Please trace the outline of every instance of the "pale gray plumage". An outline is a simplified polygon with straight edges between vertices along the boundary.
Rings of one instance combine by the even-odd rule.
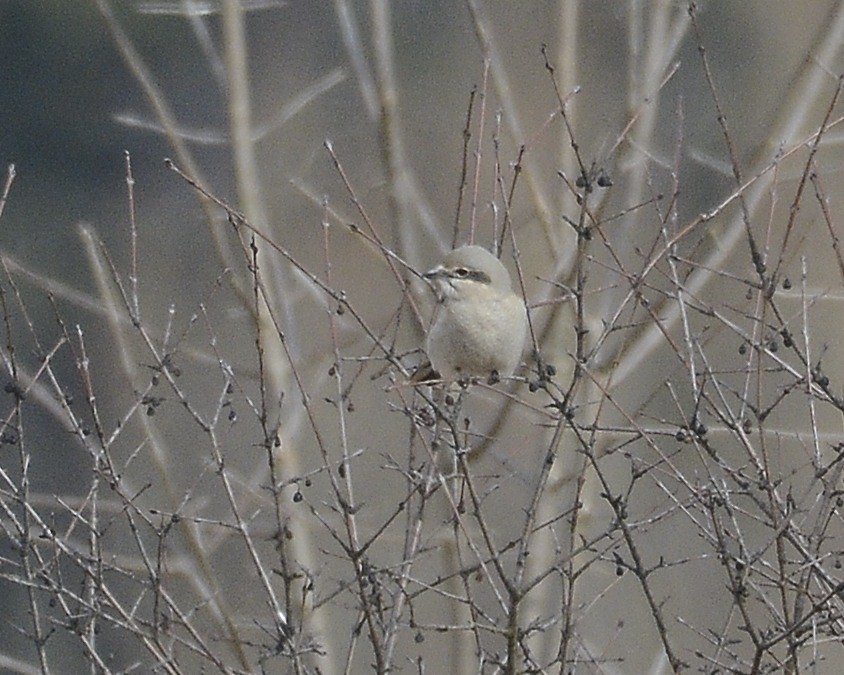
[[[527,332],[527,319],[524,304],[520,297],[512,292],[510,276],[503,264],[483,247],[472,245],[455,249],[447,255],[443,263],[424,275],[436,286],[439,303],[427,340],[427,353],[433,367],[443,379],[454,380],[469,377],[488,377],[493,371],[504,377],[511,375],[520,363]]]

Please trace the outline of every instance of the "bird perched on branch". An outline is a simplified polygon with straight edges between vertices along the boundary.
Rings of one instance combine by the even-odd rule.
[[[512,291],[510,275],[502,263],[483,247],[471,245],[452,250],[441,264],[423,276],[434,284],[439,302],[427,337],[426,350],[434,370],[445,380],[457,380],[472,377],[506,377],[511,375],[520,363],[528,328],[525,306],[521,298]]]

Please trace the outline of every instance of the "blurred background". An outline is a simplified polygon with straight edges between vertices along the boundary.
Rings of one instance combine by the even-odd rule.
[[[742,193],[771,271],[814,290],[811,344],[828,365],[841,363],[838,290],[842,275],[823,211],[840,213],[840,131],[833,127],[810,164],[827,192],[810,203],[798,195],[811,144],[789,154],[819,129],[829,108],[836,120],[844,9],[841,2],[697,2],[697,29],[683,1],[391,2],[4,0],[0,4],[0,160],[16,172],[0,221],[7,302],[6,380],[13,383],[12,352],[29,378],[66,330],[84,332],[102,424],[141,507],[222,524],[231,512],[206,448],[220,448],[271,583],[278,583],[279,517],[310,476],[314,485],[288,532],[313,536],[290,564],[323,579],[313,632],[343,647],[304,666],[271,653],[271,594],[241,578],[251,559],[214,526],[166,541],[177,596],[196,613],[222,663],[245,672],[369,672],[373,657],[367,647],[354,648],[363,619],[349,591],[357,574],[334,540],[343,529],[331,481],[323,446],[356,452],[356,500],[366,505],[359,528],[373,538],[372,565],[394,580],[411,527],[396,517],[396,504],[414,493],[402,482],[416,448],[406,400],[389,389],[416,365],[433,298],[407,268],[394,275],[382,250],[347,227],[373,232],[413,270],[426,271],[456,242],[492,243],[509,221],[503,260],[523,281],[544,360],[554,363],[563,384],[573,377],[576,221],[583,213],[574,186],[582,170],[605,170],[613,185],[590,196],[590,220],[605,226],[590,252],[585,323],[597,347],[590,365],[603,384],[576,390],[577,409],[611,429],[636,424],[656,430],[636,459],[658,463],[655,439],[671,438],[706,398],[693,374],[700,350],[712,360],[732,403],[750,400],[742,344],[770,344],[785,323],[797,335],[807,301],[796,292],[781,298],[782,314],[764,315],[738,200],[720,209],[736,188],[731,153],[744,181],[765,176]],[[685,455],[664,469],[677,486],[648,489],[634,504],[654,566],[661,556],[677,564],[656,577],[679,657],[703,670],[753,660],[737,646],[728,659],[711,635],[741,633],[718,558],[721,550],[680,504],[713,475]],[[21,477],[29,471],[38,512],[54,515],[68,541],[84,542],[65,503],[90,505],[92,452],[56,401],[58,388],[73,398],[78,417],[93,426],[77,345],[53,364],[61,382],[25,398],[28,469],[7,443],[0,447],[8,522],[20,504]],[[564,669],[546,645],[547,667],[558,672],[658,673],[676,670],[631,573],[616,583],[613,547],[588,552],[606,565],[579,578],[578,596],[578,643]],[[475,468],[502,542],[518,539],[555,419],[524,384],[510,398],[485,390],[464,403],[474,431],[492,438]],[[415,617],[402,616],[395,672],[424,664],[433,672],[498,672],[478,654],[503,652],[502,623],[476,644],[453,647],[444,627],[469,625],[468,617],[422,594]],[[614,517],[599,485],[573,488],[586,469],[566,442],[545,494],[556,504],[544,517],[561,524],[546,568],[571,563],[578,542],[600,541]],[[725,315],[665,321],[664,338],[648,338],[648,302],[628,303],[631,277],[701,212],[718,215],[678,238],[679,277]],[[3,664],[13,672],[39,672],[24,585],[16,581],[21,557],[10,535],[0,547],[5,568],[0,602],[11,619],[0,629]],[[272,341],[273,325],[250,300],[252,282],[240,244],[249,240],[164,164],[168,157],[285,250],[287,257],[260,242],[269,303],[286,342]],[[807,470],[810,442],[777,433],[802,429],[827,449],[841,429],[838,407],[808,415],[803,401],[767,419],[783,452],[774,462],[786,476]],[[200,412],[192,413],[173,389],[151,404],[150,377],[162,367],[139,334],[130,333],[115,274],[129,291],[135,255],[142,323],[183,371],[181,394]],[[451,507],[444,499],[423,522],[420,577],[433,584],[465,552],[450,528]],[[134,537],[119,517],[128,489],[112,500],[106,559],[122,570],[143,570]],[[149,667],[151,651],[112,626],[101,635],[114,672]],[[92,662],[69,632],[54,627],[55,672],[72,672]],[[756,381],[766,406],[812,367],[798,361]],[[263,396],[287,452],[273,477],[261,445]],[[245,69],[230,79],[232,30],[221,14],[226,6],[241,18],[246,51]],[[306,275],[325,281],[328,249],[333,288],[360,314],[327,322],[339,304]],[[656,307],[681,285],[663,268],[644,290]],[[618,454],[601,465],[622,492],[632,465]],[[721,448],[737,471],[753,466],[732,436]],[[338,352],[348,359],[344,399],[333,382]],[[236,84],[245,85],[251,117],[231,108]],[[585,506],[575,534],[562,522],[579,498]],[[494,617],[497,595],[483,588],[475,601]],[[715,86],[732,147],[726,145],[711,86]],[[218,667],[188,651],[183,667]],[[221,586],[188,583],[199,568]],[[218,438],[198,429],[198,417],[213,419]],[[338,409],[351,402],[356,416],[340,425]],[[75,567],[67,584],[82,593],[84,578]],[[207,609],[198,598],[224,598],[230,605]],[[134,179],[133,205],[127,193],[127,151]],[[248,161],[233,139],[246,128]],[[302,388],[321,403],[306,412]],[[167,539],[149,523],[151,545]],[[203,569],[196,551],[204,546],[211,562]],[[537,612],[559,631],[559,615]],[[610,433],[604,451],[625,446]],[[10,419],[19,402],[6,390]],[[800,484],[809,511],[811,482]],[[566,131],[555,86],[567,107]],[[708,424],[729,429],[713,412]],[[743,334],[725,318],[749,324]],[[138,247],[132,248],[132,206]]]
[[[79,247],[73,225],[82,220],[98,225],[104,238],[125,234],[124,150],[131,152],[145,227],[168,221],[155,235],[194,237],[188,222],[191,196],[163,166],[163,158],[173,154],[162,135],[120,122],[125,118],[158,125],[94,2],[5,1],[0,8],[3,64],[2,159],[17,166],[15,196],[5,210],[3,248],[39,264],[48,259],[63,276],[80,270],[77,256],[55,255]],[[312,218],[313,209],[288,182],[300,178],[337,201],[346,198],[321,144],[331,138],[363,194],[374,204],[385,196],[385,172],[376,143],[377,122],[367,108],[344,45],[335,8],[328,3],[267,3],[247,13],[250,87],[257,125],[269,123],[291,100],[322,79],[339,72],[344,78],[305,110],[261,139],[259,152],[262,186],[272,214],[292,238],[307,234],[301,209]],[[462,133],[471,89],[481,83],[483,64],[472,19],[465,3],[405,2],[391,8],[396,78],[404,142],[418,183],[439,227],[446,229],[453,220],[462,154]],[[742,159],[749,160],[768,129],[834,2],[816,2],[808,6],[754,2],[702,4],[701,22],[706,28],[707,47]],[[221,196],[233,195],[225,84],[201,47],[179,2],[116,2],[111,4],[184,129],[206,134],[208,141],[191,145]],[[586,158],[604,160],[629,117],[630,48],[654,49],[646,33],[632,46],[631,21],[647,22],[647,4],[599,2],[578,7],[575,55],[579,140]],[[483,9],[507,74],[526,140],[536,133],[556,104],[539,48],[545,43],[557,49],[565,18],[555,2],[537,2],[528,10],[512,3],[491,3]],[[690,152],[723,160],[720,138],[693,41],[684,40],[673,55],[680,68],[664,90],[667,101],[683,97],[686,120],[684,133]],[[718,184],[709,171],[690,162],[689,209],[709,203]],[[359,25],[366,58],[371,59],[370,4],[349,3]],[[219,17],[208,13],[202,21],[220,49]],[[660,124],[676,127],[674,103],[660,111]],[[169,245],[157,252],[167,264]],[[661,150],[670,154],[672,135]],[[201,9],[213,8],[213,3],[195,3]]]

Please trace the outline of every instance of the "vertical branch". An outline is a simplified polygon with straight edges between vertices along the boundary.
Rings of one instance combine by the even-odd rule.
[[[395,77],[394,52],[392,20],[389,0],[370,0],[375,58],[375,81],[380,107],[379,125],[382,156],[387,170],[389,193],[389,221],[393,226],[392,248],[405,258],[409,253],[408,247],[411,235],[407,203],[409,189],[409,179],[402,137],[399,109],[398,89]]]
[[[6,179],[2,191],[0,194],[0,217],[2,217],[16,174],[16,169],[14,164],[9,164],[7,168]]]
[[[124,152],[126,171],[125,179],[127,186],[127,193],[129,212],[130,242],[130,252],[131,258],[129,276],[131,304],[131,319],[135,322],[140,322],[140,315],[138,285],[137,246],[138,242],[134,194],[135,179],[132,172],[131,157],[129,151]]]
[[[30,477],[31,459],[27,449],[22,416],[22,404],[24,393],[19,377],[15,343],[13,337],[11,317],[4,286],[0,283],[0,304],[2,308],[6,337],[5,341],[9,382],[5,389],[14,396],[14,411],[1,431],[7,442],[12,441],[17,447],[20,474],[18,487],[13,488],[13,495],[20,508],[19,522],[17,534],[17,546],[26,587],[33,641],[35,647],[40,668],[43,673],[50,672],[46,641],[47,635],[44,630],[42,612],[39,601],[38,580],[32,558],[35,549],[32,536],[35,529],[31,518],[32,498],[30,491]],[[15,171],[11,167],[4,195],[5,200]],[[13,419],[15,425],[10,428]]]
[[[485,58],[483,66],[483,74],[479,97],[480,114],[478,128],[476,147],[474,155],[475,159],[471,196],[468,244],[474,244],[477,225],[477,212],[482,155],[486,124],[488,81],[490,62]]]
[[[452,231],[452,235],[450,249],[456,248],[458,244],[460,216],[467,183],[468,173],[468,164],[469,148],[472,135],[472,117],[474,109],[474,104],[478,90],[476,85],[471,90],[467,107],[465,123],[462,136],[463,140],[462,160],[457,201]]]

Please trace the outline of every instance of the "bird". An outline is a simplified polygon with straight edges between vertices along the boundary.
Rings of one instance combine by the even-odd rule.
[[[523,300],[512,291],[510,274],[502,263],[484,247],[476,245],[466,245],[449,252],[442,263],[422,276],[433,284],[439,301],[426,340],[426,351],[432,367],[444,381],[460,381],[475,377],[487,377],[494,381],[501,377],[510,377],[520,363],[528,330],[527,314]]]

